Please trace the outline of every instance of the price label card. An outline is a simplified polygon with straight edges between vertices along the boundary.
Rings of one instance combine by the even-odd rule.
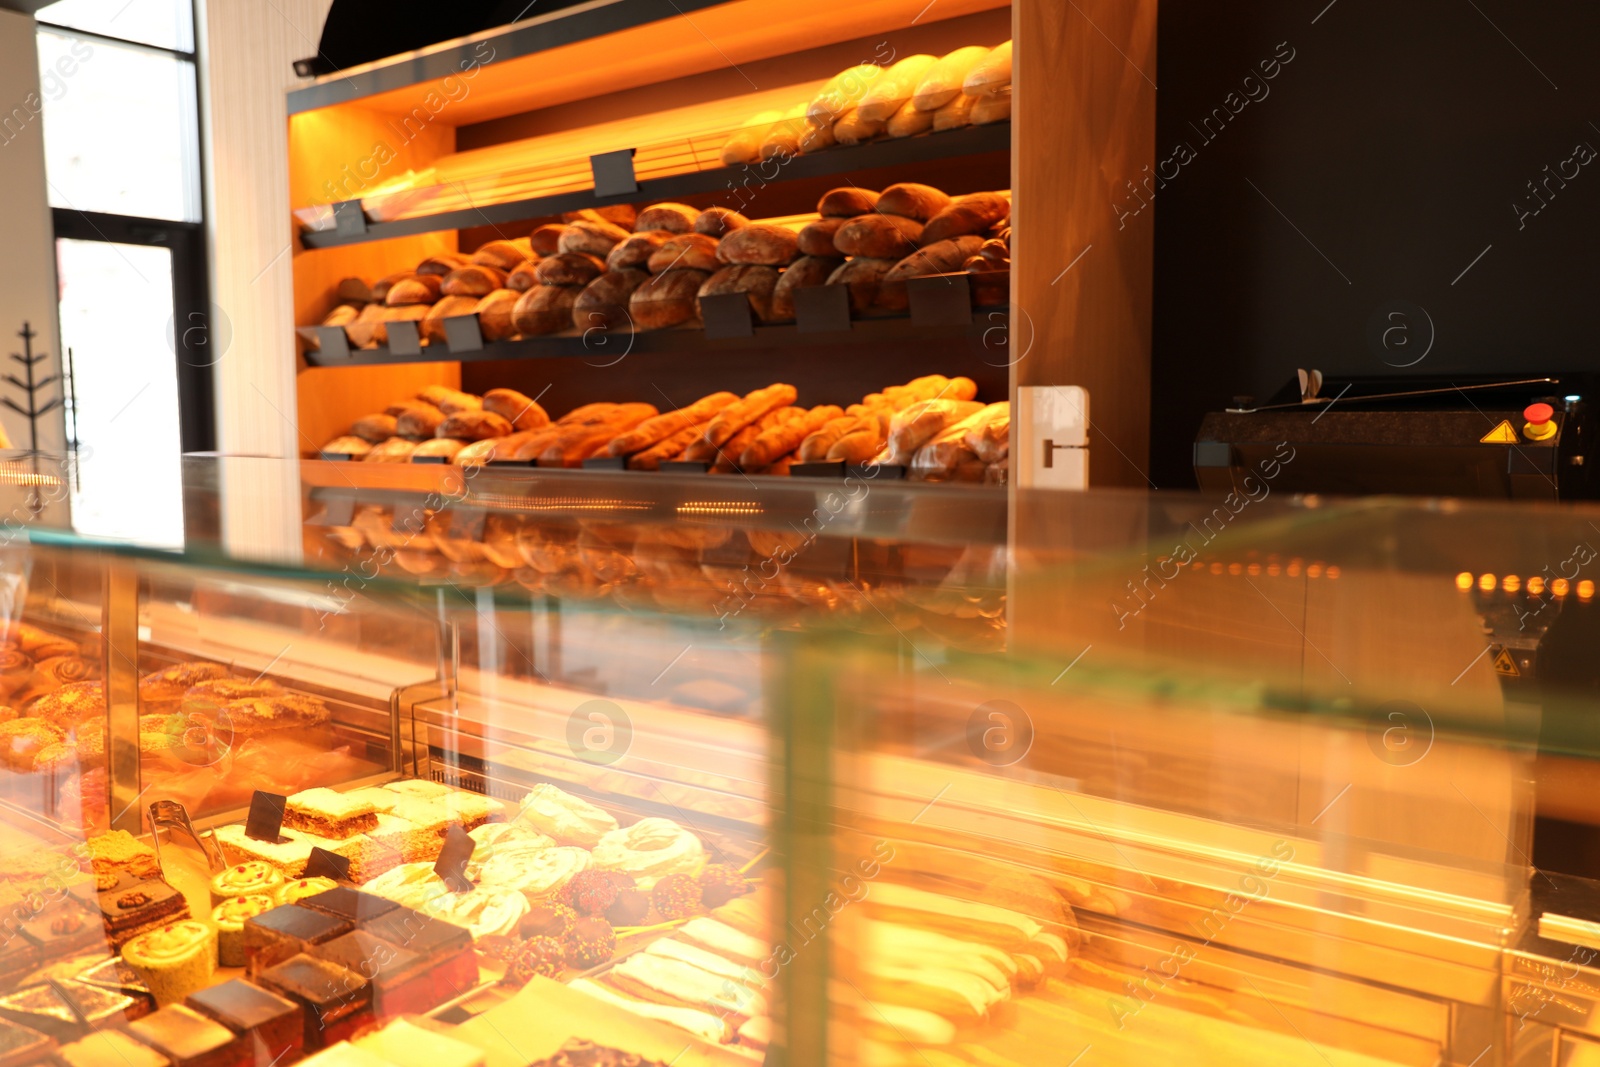
[[[286,796],[257,790],[253,795],[246,822],[245,834],[252,839],[271,843],[279,843],[281,839],[281,829],[286,806]]]
[[[465,868],[475,849],[475,842],[460,826],[452,824],[448,829],[443,848],[434,868],[452,892],[467,892],[473,888],[473,883],[465,877]]]

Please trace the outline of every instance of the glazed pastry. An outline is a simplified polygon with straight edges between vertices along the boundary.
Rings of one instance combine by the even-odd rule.
[[[705,907],[715,909],[751,891],[750,884],[738,869],[726,864],[711,864],[700,873],[699,882],[702,903]]]
[[[528,939],[515,949],[506,969],[506,982],[521,987],[537,975],[555,979],[567,967],[566,950],[562,940],[548,935],[539,935]]]
[[[200,683],[228,677],[230,671],[225,665],[209,662],[197,661],[183,663],[142,676],[139,684],[141,713],[145,714],[176,710],[177,703],[190,688]]]
[[[591,856],[582,849],[571,847],[523,847],[514,845],[497,848],[481,866],[480,880],[484,885],[525,893],[530,899],[554,896],[576,876],[588,868]]]
[[[566,887],[561,897],[580,915],[599,916],[613,904],[624,887],[632,888],[634,884],[632,879],[614,872],[594,870],[585,870],[574,877]]]
[[[491,857],[496,849],[512,847],[533,849],[555,847],[554,839],[520,822],[487,823],[468,832],[478,847],[474,853],[474,860],[481,863]]]
[[[651,897],[636,888],[621,888],[616,898],[603,913],[603,917],[615,927],[629,927],[643,924],[651,909]]]
[[[55,657],[37,662],[32,681],[34,687],[53,689],[68,683],[97,680],[102,676],[98,666],[75,655]]]
[[[31,714],[65,732],[88,720],[105,716],[106,711],[104,691],[101,682],[86,681],[66,684],[33,700],[27,709]]]
[[[286,881],[277,891],[274,897],[277,904],[281,905],[298,903],[303,900],[320,895],[338,887],[338,883],[332,879],[324,876],[317,876],[309,878],[302,878]]]
[[[663,958],[677,960],[726,979],[748,986],[754,991],[762,991],[766,984],[758,972],[750,968],[742,967],[725,958],[673,938],[663,938],[651,944],[645,951]]]
[[[32,773],[36,768],[36,760],[40,753],[62,743],[64,739],[63,731],[40,718],[21,718],[0,724],[0,761],[13,770],[22,773]]]
[[[548,835],[561,844],[593,849],[604,835],[617,829],[616,820],[601,809],[552,785],[542,783],[533,787],[521,804],[517,821]]]
[[[243,929],[246,921],[272,909],[276,906],[272,896],[263,894],[231,896],[213,909],[211,919],[217,933],[218,963],[225,967],[243,967],[245,963],[243,939]]]
[[[607,833],[593,848],[593,862],[597,868],[622,871],[638,879],[640,889],[650,890],[661,876],[680,872],[696,877],[706,864],[705,850],[698,837],[673,821],[655,816],[640,820],[629,827]]]
[[[553,937],[559,940],[563,939],[570,933],[578,918],[576,911],[568,905],[560,902],[546,902],[533,905],[519,923],[519,935],[525,939],[543,936]]]
[[[252,895],[274,896],[283,884],[284,878],[282,872],[272,865],[261,860],[253,860],[229,868],[213,878],[210,886],[213,907],[219,905],[228,898]]]
[[[183,920],[138,936],[122,947],[122,958],[139,975],[151,992],[158,1006],[163,1007],[181,1002],[186,996],[208,985],[217,965],[217,932],[210,924],[194,920]]]
[[[764,996],[736,983],[680,961],[645,953],[635,953],[616,964],[607,976],[625,990],[645,997],[665,997],[672,1001],[743,1018],[770,1013]]]
[[[371,803],[355,799],[326,788],[314,788],[288,796],[283,825],[327,838],[344,839],[376,828],[375,808]]]
[[[759,966],[770,952],[763,940],[748,935],[714,919],[703,917],[689,919],[676,933],[676,937],[743,965],[752,967]]]
[[[331,714],[320,699],[299,694],[283,693],[277,697],[233,700],[223,705],[218,711],[219,721],[225,720],[232,725],[236,735],[246,737],[278,730],[310,728],[327,722]]]
[[[728,1028],[721,1016],[700,1010],[639,1000],[626,996],[592,979],[582,978],[569,983],[569,988],[586,994],[632,1014],[666,1023],[693,1034],[710,1043],[725,1043],[728,1039]]]

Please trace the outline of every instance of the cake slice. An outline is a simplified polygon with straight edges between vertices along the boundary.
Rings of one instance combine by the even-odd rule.
[[[142,879],[123,874],[111,882],[111,888],[99,891],[96,895],[102,926],[112,947],[119,948],[139,935],[191,917],[186,898],[177,889],[158,879]]]
[[[284,819],[284,826],[322,837],[343,840],[376,828],[376,808],[373,803],[325,788],[312,788],[287,797]]]
[[[286,827],[281,830],[279,842],[259,841],[248,836],[241,824],[231,824],[216,828],[216,837],[230,853],[236,863],[250,859],[263,860],[275,866],[291,879],[302,877],[313,847],[319,847],[331,853],[353,861],[360,855],[362,847],[359,837],[343,840],[325,838],[315,834]]]
[[[261,972],[255,977],[261,985],[299,1005],[304,1013],[304,1048],[314,1049],[346,1039],[372,1021],[372,989],[370,981],[360,973],[305,954],[299,954]]]
[[[440,995],[439,983],[433,977],[431,964],[424,956],[358,930],[317,947],[314,951],[317,957],[369,976],[372,982],[374,1012],[380,1018],[391,1018],[408,1014],[422,1014],[438,1006],[448,998]]]
[[[127,1031],[132,1037],[167,1057],[173,1067],[235,1067],[242,1062],[245,1054],[245,1040],[225,1027],[182,1005],[171,1005],[130,1024]]]
[[[370,803],[375,811],[379,814],[392,811],[395,804],[400,798],[402,794],[380,787],[362,787],[348,792],[344,794],[347,798],[364,803]]]
[[[55,1055],[67,1067],[169,1067],[169,1061],[164,1055],[117,1030],[98,1031],[79,1041],[63,1046]]]
[[[95,872],[124,872],[143,878],[156,878],[162,876],[159,860],[153,848],[139,841],[126,831],[117,830],[90,837],[86,842]]]
[[[354,927],[353,923],[298,904],[286,904],[248,920],[244,928],[244,950],[247,972],[252,977],[277,964],[351,931]]]
[[[288,1063],[298,1059],[304,1043],[304,1027],[303,1010],[295,1003],[243,980],[233,979],[191,995],[186,1003],[191,1009],[224,1026],[250,1043],[254,1050],[254,1058],[246,1061],[261,1067],[281,1061]]]

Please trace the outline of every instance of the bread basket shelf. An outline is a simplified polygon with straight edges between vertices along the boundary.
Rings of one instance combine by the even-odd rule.
[[[795,180],[852,175],[862,171],[1010,151],[1011,122],[1000,122],[852,146],[840,146],[778,162],[692,170],[652,179],[642,172],[637,191],[613,196],[598,196],[592,186],[500,203],[475,203],[463,208],[382,222],[367,222],[356,232],[328,229],[302,231],[301,242],[307,249],[322,249],[442,231],[529,221],[583,209],[623,203],[645,203],[724,193],[729,206],[738,206],[740,191]]]

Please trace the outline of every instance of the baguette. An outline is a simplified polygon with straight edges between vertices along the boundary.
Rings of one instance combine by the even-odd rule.
[[[969,122],[973,125],[983,125],[1009,120],[1012,112],[1012,96],[1008,91],[975,98],[969,114]]]
[[[846,433],[859,427],[862,421],[860,416],[852,414],[833,418],[804,438],[797,450],[797,456],[800,462],[820,462],[827,459],[829,450]]]
[[[835,136],[835,125],[824,125],[819,127],[815,126],[809,127],[801,135],[798,146],[801,154],[811,154],[833,146],[838,142]]]
[[[773,159],[785,160],[798,154],[800,138],[808,128],[805,116],[807,104],[801,103],[792,108],[770,127],[760,147],[759,158],[763,162]]]
[[[997,93],[1012,86],[1012,66],[1013,42],[1008,40],[996,47],[970,69],[963,81],[963,89],[967,94],[978,97]]]
[[[860,425],[847,431],[829,448],[826,459],[830,461],[842,461],[848,464],[859,465],[867,463],[882,450],[884,440],[877,423],[873,421],[866,425]]]
[[[947,399],[935,399],[916,403],[896,414],[890,424],[888,439],[892,463],[907,463],[921,446],[931,440],[946,428],[981,410],[982,406],[976,402]]]
[[[991,465],[1002,461],[1008,456],[1009,446],[1010,416],[1009,402],[1002,401],[988,406],[981,412],[982,418],[966,430],[963,440],[966,445],[980,460]]]
[[[521,461],[537,460],[546,448],[566,427],[555,422],[538,430],[525,434],[513,435],[502,440],[507,442],[495,458]]]
[[[646,419],[636,427],[612,440],[606,450],[613,456],[624,455],[647,449],[689,427],[706,423],[720,411],[739,400],[738,396],[730,392],[717,392],[702,398],[687,406]]]
[[[718,448],[711,469],[714,473],[727,473],[744,469],[737,458],[755,442],[763,431],[784,425],[791,421],[791,413],[803,410],[790,407],[777,409],[740,429],[722,446]]]
[[[675,459],[684,453],[686,448],[702,438],[705,423],[694,423],[655,443],[648,448],[629,457],[627,466],[631,470],[659,470],[661,463]]]
[[[905,105],[909,103],[918,86],[939,58],[929,54],[917,54],[898,61],[869,87],[857,107],[861,120],[872,122],[886,123]]]
[[[943,57],[930,67],[912,95],[913,106],[925,111],[936,111],[957,98],[962,92],[968,73],[990,54],[991,49],[980,46],[968,46],[956,50]]]
[[[783,113],[776,110],[765,110],[748,117],[730,136],[721,151],[721,160],[725,166],[757,162],[760,158],[761,146],[773,125],[783,117]]]
[[[964,443],[967,432],[978,427],[984,413],[981,407],[960,420],[945,426],[941,431],[915,451],[908,463],[912,477],[927,481],[940,481],[952,479],[961,463],[978,460],[976,454]],[[970,480],[981,480],[981,470],[975,478]]]
[[[933,122],[932,127],[934,131],[943,131],[963,127],[970,124],[972,111],[976,98],[964,93],[958,93],[956,97],[947,104],[933,112]]]
[[[728,441],[738,430],[763,417],[770,412],[793,404],[798,395],[795,386],[782,383],[775,384],[753,391],[740,400],[722,410],[707,426],[705,438],[711,444],[719,447]]]
[[[496,388],[488,391],[482,396],[483,409],[507,420],[516,431],[531,431],[549,424],[550,418],[543,408],[533,399],[515,390],[504,388]]]
[[[849,146],[863,143],[883,133],[886,127],[886,121],[869,121],[862,118],[857,109],[851,109],[842,115],[832,128],[833,138],[836,143]]]
[[[915,107],[914,102],[908,101],[886,122],[886,133],[891,138],[902,138],[917,135],[933,128],[935,112],[921,110]]]
[[[875,64],[859,64],[838,73],[806,107],[805,117],[812,126],[821,126],[835,123],[848,111],[856,107],[872,86],[882,77],[886,69]]]
[[[537,457],[540,465],[574,467],[603,447],[612,439],[658,413],[653,405],[641,403],[618,404],[598,421],[562,426]]]
[[[739,454],[739,465],[746,470],[770,466],[791,453],[810,435],[844,413],[838,406],[825,405],[814,408],[800,416],[765,430]]]

